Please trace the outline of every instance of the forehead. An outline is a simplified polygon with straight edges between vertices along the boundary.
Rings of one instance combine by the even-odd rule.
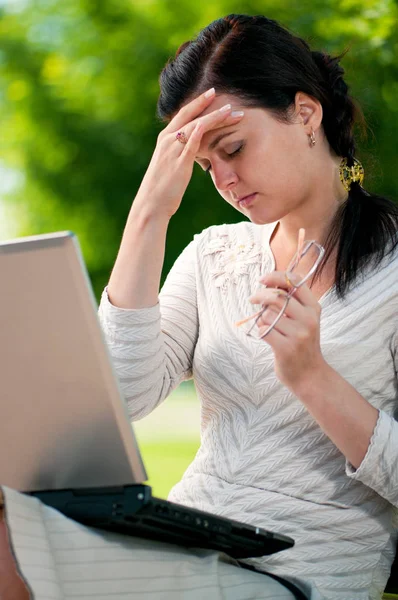
[[[270,121],[274,121],[272,115],[268,110],[261,107],[247,106],[242,98],[236,95],[225,94],[215,95],[214,99],[210,104],[202,113],[198,114],[195,118],[202,117],[220,109],[222,107],[227,104],[231,104],[232,110],[243,110],[245,114],[243,120],[231,125],[221,126],[217,127],[217,131],[224,131],[232,129],[250,131],[254,128],[260,130],[263,126],[270,127]],[[206,141],[215,134],[215,130],[211,130],[204,134]]]

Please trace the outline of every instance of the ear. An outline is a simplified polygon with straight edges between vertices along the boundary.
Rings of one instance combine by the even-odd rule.
[[[302,123],[306,134],[309,135],[312,128],[315,133],[318,130],[322,122],[323,114],[322,104],[316,99],[302,92],[297,92],[295,98],[295,114],[298,123]]]

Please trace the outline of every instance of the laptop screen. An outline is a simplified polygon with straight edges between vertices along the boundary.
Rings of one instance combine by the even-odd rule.
[[[0,484],[25,491],[118,485],[143,482],[147,477],[97,317],[95,301],[76,237],[70,231],[52,234],[23,238],[0,244],[0,266],[2,289],[0,300],[1,343],[0,348],[1,409],[2,421],[0,440]]]

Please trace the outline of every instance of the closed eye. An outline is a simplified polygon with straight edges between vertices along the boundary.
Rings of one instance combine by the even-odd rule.
[[[228,157],[231,158],[239,154],[242,150],[244,148],[244,144],[242,144],[239,148],[230,154],[227,154]],[[211,170],[211,165],[209,165],[209,166],[206,170],[205,168],[205,173],[209,173]]]

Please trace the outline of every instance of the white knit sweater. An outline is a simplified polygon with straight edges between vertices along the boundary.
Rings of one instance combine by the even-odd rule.
[[[356,472],[323,432],[299,400],[283,386],[275,376],[272,349],[263,341],[249,338],[233,324],[254,311],[247,298],[258,288],[258,277],[274,269],[274,259],[268,243],[275,224],[262,226],[243,223],[211,227],[195,237],[175,263],[159,295],[159,304],[150,308],[133,310],[119,309],[110,304],[105,290],[99,312],[100,318],[132,419],[137,420],[147,415],[182,381],[193,377],[201,404],[201,446],[193,462],[169,495],[170,500],[290,535],[296,542],[294,548],[271,556],[247,561],[259,568],[304,583],[310,596],[319,590],[324,598],[344,600],[379,599],[386,583],[395,550],[398,498],[398,425],[393,416],[397,408],[398,255],[390,257],[355,285],[344,301],[337,299],[333,289],[322,297],[321,344],[324,358],[379,411],[379,418],[366,456]]]

